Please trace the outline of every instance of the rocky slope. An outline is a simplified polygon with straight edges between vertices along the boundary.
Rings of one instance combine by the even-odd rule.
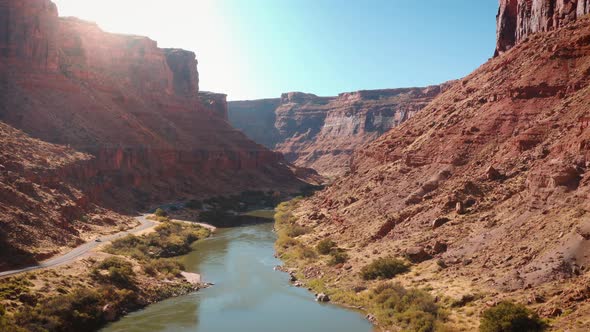
[[[255,141],[284,154],[287,160],[300,166],[312,168],[329,177],[340,175],[349,170],[350,157],[354,150],[374,140],[384,133],[411,117],[424,107],[448,85],[417,88],[361,91],[349,93],[343,93],[336,97],[319,97],[315,95],[296,92],[282,94],[281,99],[270,99],[229,102],[229,118],[231,123]]]
[[[86,166],[77,183],[93,199],[98,199],[111,206],[126,202],[160,201],[194,193],[222,192],[256,188],[292,188],[300,184],[279,155],[253,142],[226,122],[225,98],[221,95],[198,93],[198,75],[195,54],[184,50],[158,48],[156,42],[145,37],[105,33],[95,24],[72,18],[59,18],[56,6],[50,0],[0,0],[0,11],[0,40],[0,120],[41,140],[68,146],[95,156]]]
[[[331,237],[343,248],[350,248],[350,269],[322,267],[327,276],[338,276],[339,287],[345,287],[347,277],[354,286],[357,271],[375,258],[388,255],[404,256],[416,264],[416,274],[406,277],[408,283],[420,287],[431,287],[436,295],[458,297],[462,295],[484,293],[481,307],[507,297],[531,304],[541,315],[555,317],[567,311],[569,315],[554,322],[557,329],[589,328],[590,292],[588,285],[590,258],[590,128],[590,17],[585,16],[554,30],[532,34],[503,54],[491,60],[441,94],[410,120],[395,128],[355,154],[350,173],[303,203],[297,212],[301,223],[315,230],[299,240],[312,245],[322,238]],[[515,19],[509,22],[499,17],[499,32],[508,24],[515,24]]]
[[[131,218],[126,218],[98,207],[89,200],[88,196],[70,184],[64,182],[64,178],[81,171],[80,165],[90,161],[92,157],[87,154],[77,152],[72,149],[31,138],[25,134],[1,122],[0,124],[0,271],[13,266],[30,264],[38,260],[50,257],[64,247],[77,245],[101,232],[117,231],[121,227],[130,226],[134,223]]]

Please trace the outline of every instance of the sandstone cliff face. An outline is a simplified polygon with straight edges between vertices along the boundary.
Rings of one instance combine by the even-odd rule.
[[[590,12],[590,0],[500,0],[500,6],[497,18],[497,38],[496,55],[501,54],[534,33],[547,31],[559,28]]]
[[[336,176],[345,173],[349,168],[349,160],[352,152],[408,119],[425,106],[444,89],[445,85],[419,88],[361,91],[341,94],[336,97],[323,97],[297,92],[283,94],[280,99],[230,102],[230,122],[237,128],[242,130],[254,140],[285,155],[286,159],[300,166],[313,168],[327,176]]]
[[[95,24],[72,18],[59,18],[55,4],[45,0],[1,0],[0,5],[0,108],[0,120],[44,141],[65,145],[96,156],[74,175],[74,181],[94,198],[113,205],[129,200],[143,202],[173,198],[183,194],[222,192],[244,188],[269,188],[278,182],[287,187],[297,186],[299,182],[282,160],[282,156],[255,143],[227,123],[225,96],[212,94],[204,101],[199,97],[197,63],[193,52],[175,49],[159,49],[155,41],[145,37],[105,33]]]
[[[343,248],[350,248],[352,269],[340,274],[344,270],[326,271],[327,275],[352,275],[376,257],[388,255],[413,257],[413,253],[424,253],[418,261],[427,260],[412,269],[422,272],[419,277],[407,277],[422,286],[430,279],[435,294],[458,296],[471,292],[489,292],[496,295],[484,299],[483,303],[509,297],[525,303],[529,294],[541,294],[546,300],[530,303],[543,315],[555,315],[554,308],[578,310],[557,323],[560,330],[570,330],[568,323],[589,313],[587,285],[590,262],[590,126],[590,17],[584,17],[561,29],[533,35],[502,56],[493,59],[443,93],[415,116],[355,153],[351,172],[303,204],[298,213],[301,223],[316,230],[305,239],[313,246],[319,238],[331,237]],[[434,262],[439,259],[441,268]]]

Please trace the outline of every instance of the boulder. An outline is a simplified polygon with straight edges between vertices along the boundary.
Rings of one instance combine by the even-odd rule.
[[[502,174],[492,166],[489,166],[485,172],[486,178],[491,181],[493,181],[498,180],[502,178]]]
[[[438,254],[443,253],[447,251],[448,247],[447,243],[439,241],[438,242],[437,240],[433,246],[433,252],[434,254]]]
[[[102,311],[104,319],[108,322],[112,322],[116,320],[117,318],[117,312],[114,306],[110,304],[105,304],[107,305],[103,306]]]
[[[438,228],[451,221],[449,218],[443,217],[442,217],[435,219],[432,223],[432,228],[434,229]]]
[[[411,247],[407,249],[406,250],[405,254],[408,260],[413,263],[420,263],[424,261],[428,260],[432,258],[425,250],[423,247]]]
[[[323,293],[318,293],[320,294],[316,294],[316,301],[319,302],[329,302],[330,300],[329,296],[328,295]]]

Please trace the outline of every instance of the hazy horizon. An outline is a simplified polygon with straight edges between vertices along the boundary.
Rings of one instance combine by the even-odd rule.
[[[349,91],[425,86],[463,77],[485,62],[494,52],[496,0],[473,1],[459,0],[442,3],[433,0],[419,3],[395,1],[375,0],[364,3],[343,3],[333,0],[307,1],[235,0],[203,0],[199,1],[177,0],[129,0],[125,1],[55,0],[61,16],[74,16],[95,22],[106,31],[147,36],[157,41],[160,47],[182,48],[196,52],[199,63],[200,83],[201,90],[227,93],[229,100],[276,98],[283,92],[298,91],[324,96],[330,96]]]

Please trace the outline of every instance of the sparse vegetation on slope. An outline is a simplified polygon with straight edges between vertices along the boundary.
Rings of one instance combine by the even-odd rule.
[[[302,281],[315,292],[327,294],[334,302],[353,307],[360,308],[369,313],[368,317],[375,323],[385,328],[402,326],[405,330],[427,332],[445,328],[447,314],[426,291],[406,288],[397,283],[385,282],[372,283],[365,281],[366,286],[349,289],[335,279],[336,273],[317,273],[321,270],[343,265],[349,258],[344,249],[338,248],[337,244],[329,238],[319,241],[315,246],[318,255],[306,243],[310,240],[299,234],[297,239],[291,236],[293,228],[297,227],[298,218],[294,213],[302,199],[295,199],[291,201],[282,203],[277,207],[275,217],[275,227],[278,237],[275,247],[280,258],[285,262],[287,267],[297,269],[297,279]],[[407,272],[409,268],[405,262],[391,257],[386,257],[375,261],[367,266],[360,275],[366,276],[368,280],[380,278],[390,279],[401,273]],[[315,254],[302,254],[311,252]]]
[[[191,243],[210,236],[210,231],[200,226],[166,220],[162,224],[157,226],[154,232],[139,236],[129,236],[115,241],[104,250],[112,255],[99,261],[89,260],[81,273],[74,279],[63,270],[47,270],[0,280],[0,304],[10,304],[10,312],[0,311],[0,331],[21,331],[46,332],[61,331],[68,332],[93,331],[123,314],[140,308],[154,301],[196,290],[200,286],[190,284],[180,277],[180,273],[184,267],[174,257],[188,253],[191,249]]]

